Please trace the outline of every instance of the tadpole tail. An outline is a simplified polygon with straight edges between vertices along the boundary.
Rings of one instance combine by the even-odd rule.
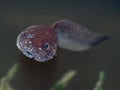
[[[66,49],[74,51],[81,51],[86,50],[92,47],[97,45],[103,41],[109,38],[108,36],[94,31],[90,30],[89,29],[78,24],[68,20],[58,20],[60,21],[56,21],[52,26],[57,32],[58,39],[58,43],[60,47]]]

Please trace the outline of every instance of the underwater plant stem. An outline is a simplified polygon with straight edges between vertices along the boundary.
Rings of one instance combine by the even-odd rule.
[[[99,75],[99,78],[96,84],[96,85],[93,90],[104,90],[103,87],[103,86],[105,79],[105,72],[103,71],[101,71]]]
[[[52,90],[60,90],[67,86],[67,85],[70,81],[76,74],[77,72],[73,70],[72,70],[68,72],[64,75],[63,76],[51,89]]]
[[[2,79],[1,77],[0,84],[0,90],[13,90],[13,89],[10,84],[10,82],[13,78],[17,70],[18,64],[15,64],[8,72],[6,75],[6,77],[5,75]]]

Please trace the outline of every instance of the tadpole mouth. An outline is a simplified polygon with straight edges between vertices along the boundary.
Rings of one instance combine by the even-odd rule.
[[[23,54],[30,58],[33,58],[35,56],[31,53],[33,52],[25,51],[24,50]]]

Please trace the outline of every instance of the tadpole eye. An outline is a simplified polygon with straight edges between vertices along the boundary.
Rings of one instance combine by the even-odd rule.
[[[44,46],[45,49],[48,49],[49,48],[49,44],[47,42]]]

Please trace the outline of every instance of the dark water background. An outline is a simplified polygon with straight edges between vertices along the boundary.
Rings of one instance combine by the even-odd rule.
[[[105,90],[120,90],[120,34],[120,4],[119,0],[63,0],[58,0],[60,1],[54,0],[21,0],[17,1],[11,0],[0,0],[0,77],[4,76],[10,67],[16,63],[19,63],[20,65],[19,69],[13,81],[12,82],[12,86],[17,90],[48,90],[66,71],[71,70],[75,70],[79,72],[76,76],[64,90],[92,90],[97,80],[98,76],[100,70],[105,70],[107,76],[105,84]],[[16,46],[16,38],[19,33],[25,28],[30,25],[37,24],[46,24],[48,25],[60,19],[66,19],[71,20],[89,28],[95,31],[104,33],[110,36],[110,39],[98,45],[94,48],[90,50],[82,52],[75,52],[64,50],[59,48],[56,57],[52,60],[48,62],[44,63],[39,63],[27,58],[20,53]]]

